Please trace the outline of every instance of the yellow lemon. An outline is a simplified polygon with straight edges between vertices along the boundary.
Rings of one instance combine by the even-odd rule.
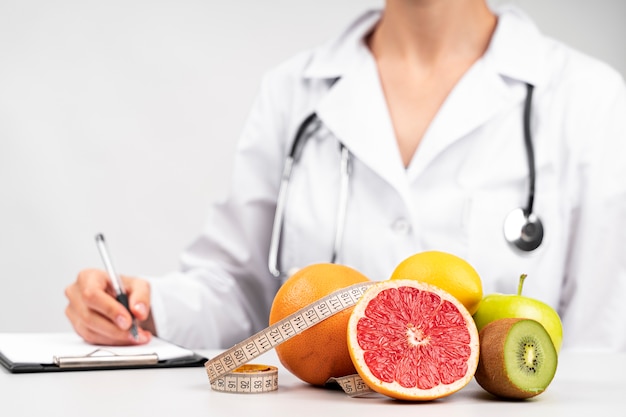
[[[439,251],[425,251],[410,256],[399,263],[389,279],[410,279],[436,286],[448,292],[463,304],[470,314],[474,314],[478,308],[483,296],[482,283],[481,278],[472,265],[463,259],[450,253]]]

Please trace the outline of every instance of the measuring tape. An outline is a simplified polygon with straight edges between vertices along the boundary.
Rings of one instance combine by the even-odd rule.
[[[250,364],[240,366],[233,371],[217,378],[210,383],[214,390],[226,392],[253,393],[257,393],[268,392],[276,390],[278,386],[278,369],[273,366]]]
[[[289,339],[324,320],[354,305],[374,282],[365,282],[346,287],[330,294],[325,297],[310,304],[261,331],[242,341],[205,363],[205,368],[212,388],[219,391],[243,393],[257,393],[273,391],[277,389],[278,385],[277,368],[264,365],[246,365],[247,363]],[[342,377],[332,378],[328,381],[336,383],[350,396],[358,396],[373,392],[357,374]]]

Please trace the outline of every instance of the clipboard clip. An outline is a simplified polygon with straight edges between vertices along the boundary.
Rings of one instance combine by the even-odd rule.
[[[97,349],[92,352],[84,356],[53,356],[54,364],[61,368],[114,367],[128,367],[146,365],[153,365],[158,363],[158,356],[156,353],[135,355],[120,355],[105,349]]]

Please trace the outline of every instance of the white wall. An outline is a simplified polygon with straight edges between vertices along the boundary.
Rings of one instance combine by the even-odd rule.
[[[226,192],[234,146],[263,72],[299,50],[327,40],[364,7],[381,4],[382,0],[238,0],[234,1],[188,0],[0,0],[0,331],[54,331],[71,329],[64,315],[65,299],[62,291],[82,268],[102,266],[93,239],[96,232],[105,232],[119,271],[130,274],[162,274],[176,267],[178,254],[200,229],[209,203]],[[544,0],[515,1],[526,9],[546,32],[608,62],[626,74],[625,33],[626,2],[619,0]]]

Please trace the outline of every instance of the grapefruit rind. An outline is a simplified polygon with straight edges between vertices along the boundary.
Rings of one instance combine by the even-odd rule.
[[[479,354],[479,342],[478,331],[471,315],[461,302],[449,293],[436,286],[409,279],[398,279],[379,282],[371,286],[356,304],[352,312],[348,323],[347,336],[350,356],[359,375],[372,390],[396,399],[415,401],[426,401],[445,397],[458,391],[469,383],[477,369]],[[388,290],[390,294],[420,294],[433,300],[440,299],[440,304],[434,310],[417,312],[419,302],[409,296],[413,312],[402,311],[407,305],[400,303],[392,304],[393,311],[368,317],[370,304],[377,303],[380,295]],[[433,387],[419,387],[423,374],[434,369],[417,365],[410,372],[415,372],[420,382],[412,385],[403,380],[405,376],[394,372],[394,368],[407,363],[433,365],[432,360],[437,360],[436,370],[439,374],[434,378],[428,378]],[[363,337],[359,338],[360,322],[362,326],[370,324],[379,325],[387,334],[377,340],[370,340],[374,345],[374,349],[362,348],[363,344],[372,346]],[[388,354],[379,364],[395,375],[391,381],[378,370],[372,371],[372,358],[389,349],[395,349],[392,354]],[[398,318],[404,318],[406,322],[394,340],[393,329],[398,329],[397,323],[388,323]],[[462,342],[457,342],[451,331],[462,331]],[[462,317],[462,323],[451,324],[450,318],[455,321]],[[420,323],[417,330],[412,321]],[[463,352],[461,359],[457,361],[459,352]],[[456,360],[447,360],[454,356]],[[442,312],[443,305],[447,311]]]

